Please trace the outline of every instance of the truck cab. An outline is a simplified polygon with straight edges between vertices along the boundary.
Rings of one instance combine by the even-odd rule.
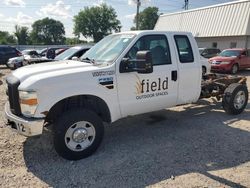
[[[83,55],[78,62],[70,60],[23,67],[15,71],[7,78],[9,102],[5,106],[5,115],[11,127],[26,136],[34,136],[42,134],[45,121],[54,126],[54,145],[57,152],[66,159],[75,160],[81,159],[90,155],[96,150],[101,142],[104,132],[103,122],[111,123],[125,117],[159,110],[182,104],[196,102],[201,94],[202,71],[198,47],[191,33],[185,32],[141,31],[133,31],[113,34],[104,38]],[[241,108],[245,108],[248,95],[244,93],[245,97]],[[207,96],[206,92],[202,93]]]

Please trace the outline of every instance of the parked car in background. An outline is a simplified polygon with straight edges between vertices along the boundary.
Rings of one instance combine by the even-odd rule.
[[[11,58],[21,56],[22,56],[22,53],[15,48],[13,47],[0,45],[0,65],[2,65],[7,64],[7,63],[10,57]]]
[[[73,57],[75,61],[76,60],[80,57],[87,51],[92,47],[88,46],[74,46],[76,47],[72,47],[66,50],[62,53],[54,58],[56,59],[54,60],[71,60]]]
[[[50,48],[45,48],[41,50],[38,51],[39,55],[43,57],[47,57],[49,59],[54,59],[54,58],[65,50],[69,48],[64,47],[66,48],[58,47],[48,47]]]
[[[209,73],[210,73],[211,69],[211,65],[208,60],[209,59],[207,59],[202,56],[200,56],[201,63],[202,67],[202,73],[203,75]]]
[[[41,57],[36,50],[25,50],[23,51],[22,52],[22,56],[18,57],[10,58],[7,63],[7,67],[9,67],[11,69],[16,69],[23,66],[30,64],[45,62],[52,61],[45,57]]]
[[[62,53],[66,50],[70,48],[61,48],[56,50],[55,51],[56,56],[60,55]]]
[[[216,57],[209,59],[209,61],[211,64],[211,70],[214,71],[226,72],[230,73],[235,74],[241,69],[250,68],[250,50],[245,49],[241,48],[234,48],[232,49],[227,49],[223,51]]]
[[[199,48],[200,55],[204,57],[205,58],[211,58],[216,56],[222,51],[220,49],[214,48]]]

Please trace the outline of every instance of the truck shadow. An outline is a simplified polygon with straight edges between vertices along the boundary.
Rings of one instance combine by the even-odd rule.
[[[171,176],[177,176],[193,172],[197,172],[206,176],[216,181],[231,187],[245,187],[238,183],[210,174],[209,171],[230,168],[250,161],[250,132],[232,126],[232,122],[246,121],[250,121],[250,107],[248,104],[247,111],[237,116],[230,116],[222,111],[219,103],[210,102],[202,99],[198,105],[188,105],[182,108],[177,107],[172,110],[164,110],[152,113],[126,118],[106,127],[105,136],[103,142],[97,152],[90,157],[79,161],[68,161],[61,158],[55,153],[52,144],[52,137],[49,131],[39,138],[35,138],[27,139],[24,145],[24,158],[29,171],[50,186],[55,187],[144,187],[171,178]]]

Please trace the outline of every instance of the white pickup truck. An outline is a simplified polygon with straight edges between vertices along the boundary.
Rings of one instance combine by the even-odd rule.
[[[139,31],[111,34],[99,42],[81,57],[81,61],[64,61],[26,66],[15,71],[6,78],[8,87],[7,92],[9,99],[5,106],[5,114],[10,126],[21,134],[27,136],[41,135],[45,124],[53,124],[54,146],[59,155],[70,160],[78,160],[89,156],[97,149],[101,142],[104,132],[103,122],[111,123],[119,119],[129,116],[160,110],[178,105],[196,102],[199,98],[217,97],[218,100],[222,98],[222,106],[228,114],[239,114],[245,109],[248,99],[248,93],[246,85],[246,78],[225,76],[210,74],[202,76],[200,57],[196,41],[190,33],[179,32]]]

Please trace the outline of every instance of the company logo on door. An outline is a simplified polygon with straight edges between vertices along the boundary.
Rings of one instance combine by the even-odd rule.
[[[137,76],[138,81],[136,83],[136,99],[138,100],[161,96],[168,95],[168,91],[167,93],[168,87],[168,79],[166,76],[164,79],[160,78],[156,79],[158,80],[153,80],[147,79],[139,80],[141,79]]]

